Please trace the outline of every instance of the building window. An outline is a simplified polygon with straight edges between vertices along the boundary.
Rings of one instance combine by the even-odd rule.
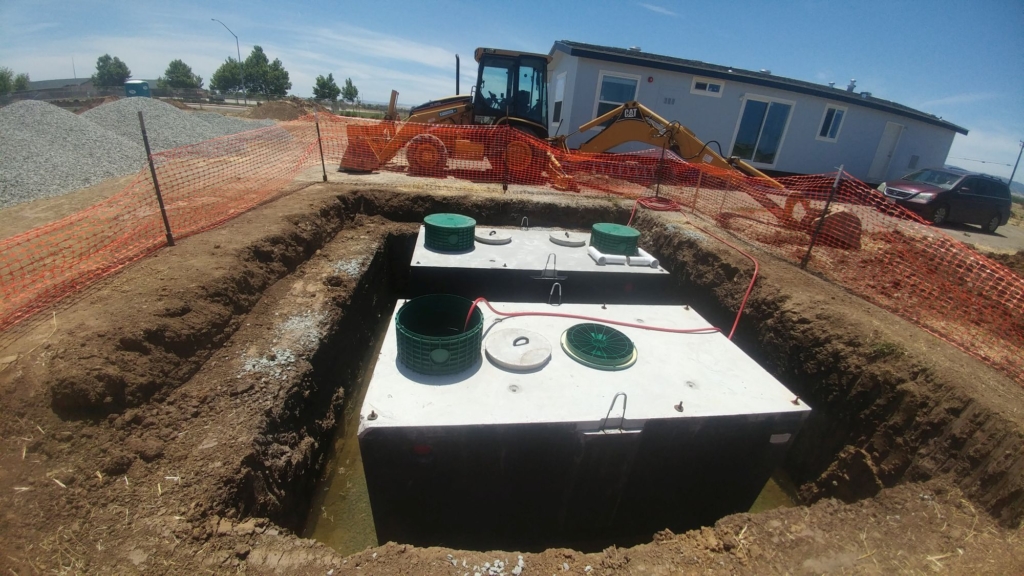
[[[731,154],[745,160],[770,167],[775,165],[779,150],[781,149],[792,110],[795,104],[794,102],[749,95],[744,97],[743,106],[734,137]]]
[[[640,77],[626,74],[611,73],[602,71],[599,75],[597,99],[595,103],[594,118],[599,117],[626,102],[636,100]],[[612,121],[602,123],[602,127],[607,127]]]
[[[823,115],[821,125],[816,139],[831,142],[836,142],[846,113],[847,108],[830,105],[828,105]]]
[[[919,155],[911,155],[908,165],[908,169],[916,169],[918,165],[919,161]]]
[[[691,88],[691,93],[696,94],[715,97],[721,97],[723,91],[724,85],[723,81],[699,77],[694,77]]]
[[[674,105],[676,100],[674,97],[664,97],[662,102],[666,105]]]
[[[563,102],[566,77],[566,73],[564,72],[556,77],[554,93],[554,101],[552,117],[551,123],[555,125],[560,123],[562,118],[561,115]]]

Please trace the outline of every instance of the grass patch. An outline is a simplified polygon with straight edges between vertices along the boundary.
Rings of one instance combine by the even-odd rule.
[[[891,358],[900,358],[906,355],[906,351],[898,344],[888,341],[882,340],[871,345],[869,353],[869,358],[876,360]]]

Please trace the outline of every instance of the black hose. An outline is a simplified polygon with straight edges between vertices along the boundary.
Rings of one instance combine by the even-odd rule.
[[[723,158],[724,158],[722,151],[721,146],[719,142],[715,140],[711,140],[706,142],[698,152],[698,153],[692,156],[683,158],[685,160],[691,160],[700,156],[710,143],[714,143],[718,149],[718,155]]]

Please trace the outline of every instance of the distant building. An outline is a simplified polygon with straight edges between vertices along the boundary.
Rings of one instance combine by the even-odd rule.
[[[93,86],[91,78],[88,77],[84,78],[60,79],[36,81],[30,81],[28,85],[28,91],[36,91],[60,89],[71,89],[76,88],[84,90],[88,90]]]
[[[966,129],[926,113],[854,90],[854,81],[847,87],[832,87],[773,75],[767,70],[758,72],[642,52],[639,48],[624,49],[557,40],[550,51],[553,60],[549,68],[550,134],[565,134],[626,101],[637,100],[666,119],[679,121],[705,142],[718,141],[724,156],[737,156],[770,173],[809,174],[832,172],[841,165],[856,178],[874,183],[896,178],[916,168],[943,166],[956,133],[967,135]],[[601,130],[597,128],[570,137],[569,146],[577,146]]]

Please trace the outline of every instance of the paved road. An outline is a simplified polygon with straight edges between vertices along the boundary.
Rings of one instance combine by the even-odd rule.
[[[212,111],[221,112],[243,112],[248,108],[243,104],[236,105],[234,104],[205,104],[187,103],[188,106],[192,108]]]
[[[972,244],[990,251],[1007,253],[1024,250],[1024,228],[1013,225],[1000,226],[994,235],[985,232],[978,226],[963,224],[955,224],[951,223],[935,227],[935,229],[965,243]]]

